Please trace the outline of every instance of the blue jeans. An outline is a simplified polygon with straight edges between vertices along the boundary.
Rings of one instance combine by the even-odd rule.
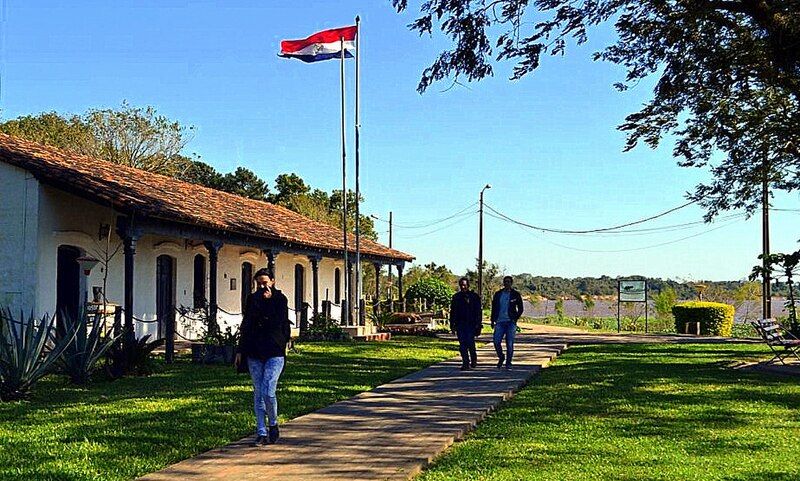
[[[258,359],[248,358],[248,366],[254,387],[254,408],[257,426],[257,435],[267,436],[267,428],[265,424],[265,418],[268,418],[269,426],[276,426],[278,422],[277,417],[277,401],[276,392],[278,381],[283,369],[285,361],[285,357],[272,357],[262,361]]]
[[[506,322],[499,322],[495,324],[493,339],[494,345],[497,355],[500,360],[505,359],[506,366],[510,366],[512,361],[514,344],[514,340],[516,332],[516,323],[508,321]],[[504,356],[502,345],[502,341],[505,336],[507,356]]]

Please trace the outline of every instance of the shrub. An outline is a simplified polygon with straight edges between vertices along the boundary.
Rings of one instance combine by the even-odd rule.
[[[75,331],[66,330],[58,337],[55,332],[55,318],[46,314],[37,320],[32,314],[26,319],[21,315],[16,319],[9,309],[0,309],[0,400],[6,401],[24,399],[38,380],[52,371],[54,365],[75,335]]]
[[[675,319],[675,328],[678,333],[686,333],[686,324],[690,322],[700,322],[700,335],[714,335],[727,337],[731,336],[735,310],[733,306],[721,303],[697,301],[692,301],[675,305],[672,310],[673,315]]]
[[[108,372],[113,377],[119,377],[125,375],[148,376],[157,370],[157,364],[151,355],[153,350],[165,343],[165,339],[157,339],[151,342],[149,334],[137,339],[125,341],[110,351]]]
[[[429,305],[434,309],[438,308],[449,307],[451,299],[455,291],[447,284],[443,281],[439,279],[431,277],[424,277],[408,287],[405,294],[407,300],[423,299],[427,301]]]
[[[68,375],[72,383],[81,385],[89,382],[92,374],[95,370],[96,364],[113,345],[120,339],[121,335],[114,336],[104,334],[105,326],[100,317],[95,315],[91,329],[87,326],[88,320],[84,313],[75,318],[70,315],[61,315],[68,332],[75,330],[76,334],[68,344],[59,360],[59,364],[64,373]]]
[[[306,332],[301,333],[300,340],[305,341],[346,341],[351,339],[348,333],[343,330],[336,320],[325,317],[322,313],[309,318],[309,326]]]

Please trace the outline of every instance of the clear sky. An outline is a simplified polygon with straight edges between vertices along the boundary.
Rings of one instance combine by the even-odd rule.
[[[565,57],[547,58],[538,72],[516,83],[507,80],[511,65],[497,65],[495,78],[444,91],[450,84],[435,85],[423,96],[414,91],[421,72],[445,45],[443,38],[420,38],[406,28],[414,12],[395,14],[389,1],[221,1],[59,2],[0,0],[0,76],[0,114],[4,119],[44,111],[80,114],[89,108],[117,107],[124,99],[135,106],[154,105],[162,114],[198,129],[187,149],[223,172],[244,165],[271,182],[279,173],[296,172],[314,187],[330,190],[341,186],[338,62],[308,64],[276,57],[280,39],[302,38],[318,30],[351,24],[356,14],[362,17],[362,190],[366,200],[361,211],[386,218],[392,210],[396,224],[393,246],[417,256],[418,262],[444,264],[461,274],[477,257],[477,213],[422,227],[429,222],[445,218],[476,202],[481,188],[490,183],[484,199],[495,209],[522,222],[560,229],[584,229],[621,224],[684,204],[683,193],[708,176],[707,171],[677,167],[669,143],[654,151],[644,147],[622,154],[624,136],[614,127],[649,98],[653,82],[643,82],[630,92],[618,93],[611,87],[624,73],[611,64],[590,61],[590,54],[614,38],[606,27],[594,31],[589,45],[570,49]],[[534,233],[489,216],[485,218],[485,258],[502,266],[506,272],[564,276],[641,275],[696,280],[740,279],[748,274],[760,250],[760,219],[729,218],[724,222],[659,233],[638,232],[624,236],[577,236]],[[796,250],[800,211],[775,211],[772,217],[772,251]],[[703,210],[693,206],[638,227],[645,228],[701,221]],[[775,208],[800,209],[798,194],[776,196]],[[348,61],[348,102],[352,108],[354,63]],[[347,121],[352,182],[352,109]],[[385,243],[387,225],[376,222]],[[693,238],[643,250],[696,234]]]

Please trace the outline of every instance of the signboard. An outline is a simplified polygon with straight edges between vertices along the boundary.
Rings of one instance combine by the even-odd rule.
[[[619,280],[618,292],[619,296],[619,302],[646,302],[646,280]]]

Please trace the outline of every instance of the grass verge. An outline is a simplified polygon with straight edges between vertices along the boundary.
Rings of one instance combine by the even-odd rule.
[[[742,344],[600,345],[571,347],[527,387],[427,469],[416,481],[475,480],[667,480],[786,481],[800,479],[797,448],[800,437],[800,384],[799,379],[732,369],[730,362],[767,356],[767,349],[762,345]]]
[[[0,480],[123,480],[146,474],[183,459],[240,438],[253,431],[252,392],[249,376],[235,374],[231,366],[195,366],[186,359],[180,359],[151,377],[125,378],[111,382],[96,382],[85,388],[71,386],[63,376],[49,376],[37,385],[32,400],[0,404]],[[432,338],[398,337],[389,342],[363,343],[303,343],[297,345],[297,352],[289,354],[278,392],[280,419],[285,421],[364,391],[454,355],[457,344]]]

